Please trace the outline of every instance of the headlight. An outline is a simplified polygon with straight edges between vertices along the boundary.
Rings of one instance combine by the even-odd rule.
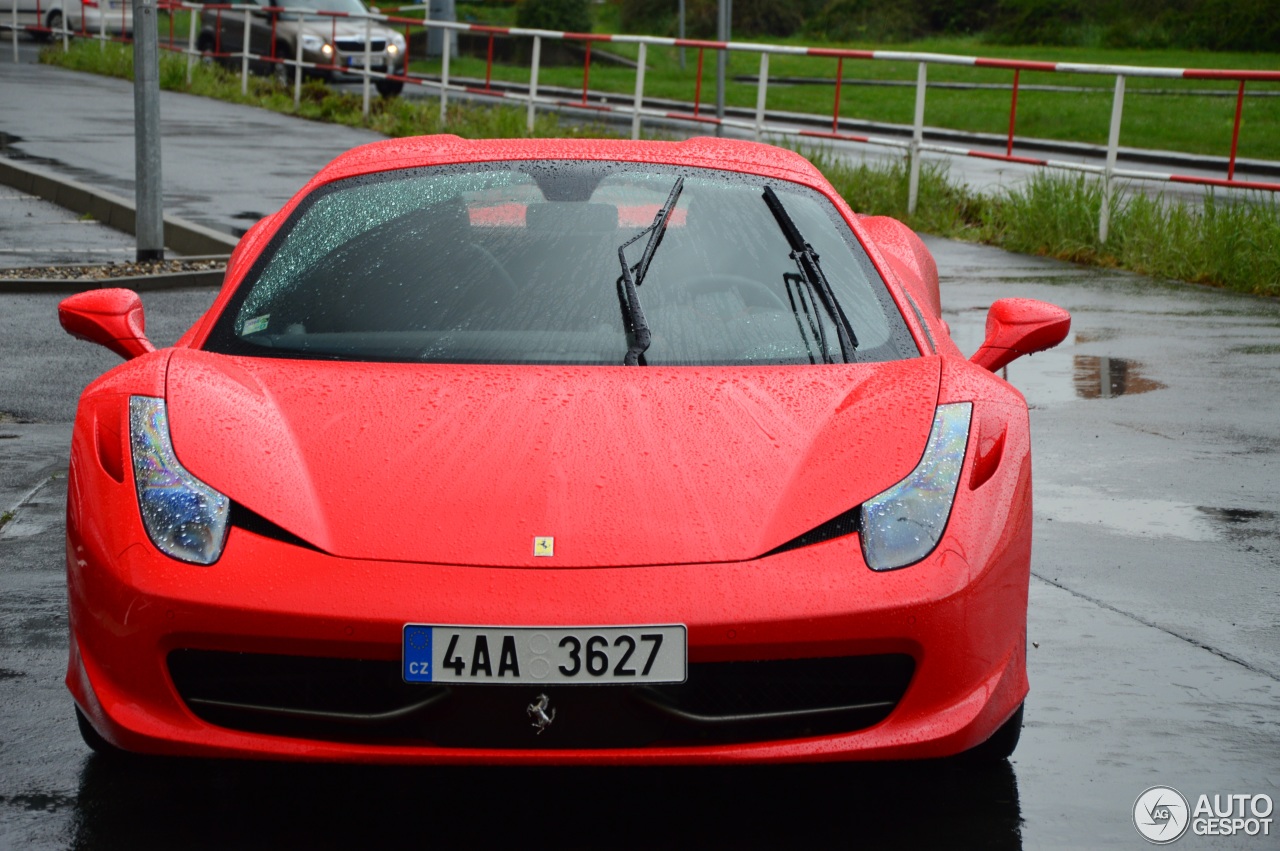
[[[147,533],[156,547],[170,557],[186,562],[205,565],[211,564],[219,558],[226,540],[230,505],[229,498],[196,479],[179,463],[171,443],[165,401],[158,398],[134,396],[130,398],[130,438],[132,463],[140,511]]]
[[[398,55],[400,48],[397,44],[393,42],[389,42],[386,47],[386,51],[389,55],[394,56]]]
[[[911,474],[897,484],[863,504],[861,516],[861,541],[865,562],[874,570],[889,570],[907,566],[927,556],[936,546],[946,527],[964,460],[972,409],[971,402],[938,406],[923,457]]]
[[[314,52],[321,51],[327,46],[324,40],[318,36],[310,34],[304,34],[301,38],[302,46],[304,50]]]

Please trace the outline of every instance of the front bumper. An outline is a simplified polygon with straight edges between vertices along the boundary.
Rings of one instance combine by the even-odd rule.
[[[172,562],[144,544],[133,544],[113,558],[95,551],[93,531],[74,521],[69,525],[68,558],[72,644],[67,682],[79,706],[104,738],[125,749],[152,753],[377,762],[467,762],[652,763],[924,758],[955,754],[982,742],[1014,712],[1027,692],[1024,657],[1027,549],[1015,541],[979,570],[949,548],[906,570],[877,575],[862,566],[856,535],[746,563],[611,569],[521,570],[339,560],[234,528],[223,559],[208,569]],[[734,661],[906,655],[915,663],[910,685],[886,717],[862,729],[793,738],[670,745],[660,742],[631,747],[548,748],[532,747],[440,747],[426,728],[418,739],[335,740],[303,734],[235,729],[208,721],[181,697],[168,664],[173,651],[218,651],[396,662],[404,622],[563,625],[601,623],[603,611],[614,624],[680,622],[688,625],[691,678],[702,664]],[[528,697],[520,687],[490,687],[492,701],[522,718]]]
[[[304,54],[304,61],[315,64],[315,72],[323,75],[330,79],[350,80],[363,78],[365,59],[363,52],[349,53],[340,50],[329,56],[307,50]],[[385,74],[391,76],[406,76],[408,72],[407,56],[402,54],[395,56],[382,52],[374,52],[370,58],[370,74]]]

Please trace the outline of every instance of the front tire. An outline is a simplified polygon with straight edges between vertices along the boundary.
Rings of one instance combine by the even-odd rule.
[[[60,40],[61,36],[61,31],[64,26],[64,19],[61,11],[55,10],[48,15],[46,24],[50,31],[46,35],[46,40],[51,41]]]
[[[375,81],[376,88],[380,95],[384,97],[393,97],[399,95],[403,90],[404,86],[404,82],[400,80],[379,79]]]
[[[105,757],[116,758],[128,757],[128,753],[107,741],[91,724],[78,706],[75,706],[75,714],[80,734],[86,745],[96,753]]]
[[[275,50],[275,58],[280,61],[272,62],[271,75],[277,84],[286,89],[292,89],[294,77],[294,65],[288,63],[295,58],[295,51],[291,46],[283,42],[277,42]]]
[[[1025,702],[1015,712],[988,740],[965,752],[961,756],[964,760],[984,763],[992,763],[1008,759],[1014,751],[1019,741],[1023,722]]]
[[[208,66],[215,64],[217,60],[214,54],[216,45],[214,37],[212,33],[205,31],[200,34],[196,43],[196,48],[199,54],[199,60],[201,64]]]

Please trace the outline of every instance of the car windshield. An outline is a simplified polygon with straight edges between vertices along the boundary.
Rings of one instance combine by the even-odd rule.
[[[331,183],[306,198],[267,246],[218,320],[205,348],[223,353],[327,359],[429,362],[621,364],[633,347],[637,314],[652,336],[639,362],[646,365],[803,364],[843,360],[836,321],[846,322],[858,343],[848,360],[881,362],[920,354],[881,279],[836,208],[819,192],[790,182],[715,170],[601,162],[519,161],[394,171]],[[798,268],[785,234],[764,198],[770,186],[805,241],[814,247],[839,310],[831,310]],[[624,258],[631,276],[642,275],[629,296],[622,274]],[[664,228],[655,226],[656,214],[674,197]]]

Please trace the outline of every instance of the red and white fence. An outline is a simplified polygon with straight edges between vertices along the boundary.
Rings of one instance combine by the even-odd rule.
[[[303,73],[339,70],[362,77],[365,115],[368,114],[372,81],[390,80],[428,88],[438,93],[441,119],[446,119],[450,95],[482,95],[526,104],[528,128],[532,131],[536,109],[575,109],[631,117],[631,136],[638,139],[645,118],[726,127],[750,132],[757,140],[767,134],[868,144],[906,151],[910,162],[908,210],[915,212],[922,152],[971,157],[1096,174],[1103,179],[1104,199],[1099,226],[1100,240],[1106,241],[1112,189],[1116,179],[1158,181],[1260,191],[1280,191],[1280,183],[1239,180],[1235,177],[1241,120],[1247,82],[1280,82],[1280,71],[1224,70],[1044,62],[882,50],[869,51],[630,35],[593,34],[491,26],[379,14],[360,15],[307,11],[308,17],[330,18],[336,33],[338,19],[365,20],[364,63],[339,67],[304,60],[300,38],[294,56],[277,56],[274,37],[270,55],[251,54],[246,36],[241,51],[225,54],[217,44],[203,55],[239,63],[245,89],[251,63],[283,65],[291,69],[295,102],[299,101]],[[1130,78],[1219,80],[1238,83],[1233,131],[1225,177],[1210,177],[1118,167],[1119,137],[1124,108],[1126,80]],[[1014,153],[1019,89],[1022,71],[1098,75],[1115,79],[1105,165],[1031,157]],[[1013,77],[1005,152],[998,153],[924,141],[928,70],[931,65],[955,65],[1008,70]],[[854,134],[841,129],[840,108],[845,62],[908,61],[917,64],[914,117],[910,139]],[[770,119],[766,108],[769,82],[769,60],[772,55],[805,56],[836,64],[835,91],[830,130],[812,130]],[[753,120],[707,114],[702,101],[703,55],[710,50],[759,55],[756,104]],[[223,17],[241,18],[247,36],[253,12],[278,17],[298,14],[296,9],[239,4],[198,4],[175,0],[158,0],[157,9],[170,12],[168,34],[161,33],[161,48],[187,55],[188,79],[194,62],[203,54],[196,48],[201,16],[212,20],[214,32],[221,32]],[[370,52],[371,28],[375,23],[403,30],[408,45],[414,30],[438,30],[443,32],[440,75],[400,74],[375,68]],[[690,109],[661,109],[645,103],[645,73],[650,46],[696,49],[697,65]],[[606,103],[590,87],[592,45],[603,42],[638,46],[634,93],[630,103]],[[539,92],[542,43],[547,40],[580,44],[584,51],[581,97],[575,100]],[[501,37],[531,40],[528,81],[522,92],[493,87],[494,40]],[[452,32],[478,33],[489,39],[484,85],[451,79]],[[55,34],[42,19],[25,27],[18,25],[17,0],[12,0],[14,53],[20,28],[45,36],[60,35],[65,45],[70,37],[108,38],[106,31],[91,34],[64,26]],[[185,46],[174,31],[174,11],[191,12]],[[399,11],[426,8],[408,5]]]

